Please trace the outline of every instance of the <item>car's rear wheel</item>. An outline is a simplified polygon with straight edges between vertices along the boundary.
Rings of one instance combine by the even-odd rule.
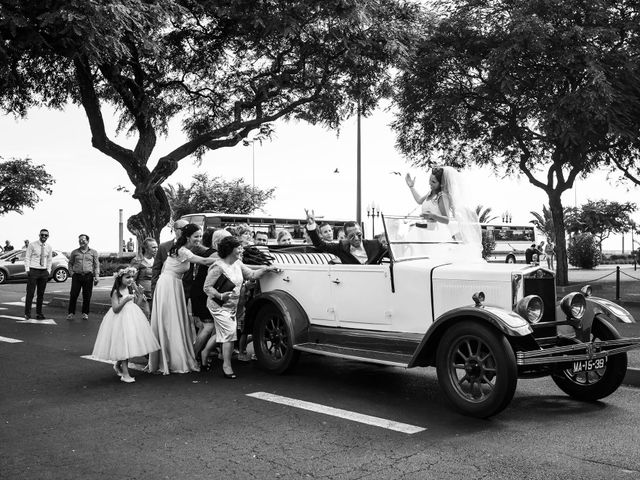
[[[294,339],[291,327],[280,310],[272,304],[266,304],[259,309],[255,319],[253,331],[253,343],[259,366],[275,373],[284,373],[294,367],[299,358],[300,352],[293,349]]]
[[[0,284],[3,284],[7,282],[8,278],[8,277],[5,271],[0,269]]]
[[[517,367],[513,350],[504,336],[489,326],[469,321],[462,321],[447,330],[440,341],[437,352],[436,364],[439,384],[455,409],[466,415],[480,418],[484,418],[497,414],[507,406],[513,397],[517,383]]]
[[[53,279],[57,282],[65,282],[68,278],[69,275],[68,270],[62,267],[60,267],[53,271]]]
[[[552,375],[552,379],[561,390],[573,398],[583,401],[596,401],[613,393],[621,384],[626,374],[628,362],[627,353],[621,353],[609,357],[604,368],[574,374],[571,368]],[[596,317],[592,327],[591,340],[610,340],[622,338],[616,329],[606,322],[602,322]]]

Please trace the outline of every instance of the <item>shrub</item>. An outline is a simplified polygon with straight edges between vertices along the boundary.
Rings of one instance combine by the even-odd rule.
[[[103,256],[99,257],[100,267],[100,276],[112,276],[118,269],[123,268],[130,265],[132,257],[129,255],[120,257],[112,256]]]
[[[583,233],[575,236],[570,239],[569,246],[567,250],[568,258],[570,264],[577,267],[587,269],[592,269],[600,263],[601,257],[597,243],[593,235],[589,233]]]

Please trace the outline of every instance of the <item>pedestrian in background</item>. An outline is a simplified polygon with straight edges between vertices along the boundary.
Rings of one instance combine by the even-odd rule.
[[[25,268],[27,275],[27,282],[25,304],[25,319],[31,319],[31,311],[34,293],[37,291],[36,302],[36,319],[41,320],[45,318],[42,312],[43,299],[44,294],[51,270],[52,260],[52,247],[46,243],[49,237],[49,231],[46,229],[41,229],[39,235],[39,239],[30,243],[26,250],[25,259]]]
[[[90,309],[90,303],[93,287],[98,284],[100,275],[99,256],[97,251],[89,247],[89,236],[86,234],[80,234],[78,238],[79,248],[72,251],[69,257],[68,268],[72,275],[72,279],[68,309],[67,320],[73,320],[75,315],[77,299],[82,290],[82,320],[88,320]]]
[[[4,252],[9,252],[14,250],[14,248],[11,244],[9,240],[7,240],[5,241]]]
[[[23,248],[25,249],[27,248],[29,244],[29,240],[27,239],[24,240],[24,244]]]
[[[549,241],[544,248],[544,252],[546,256],[546,259],[549,270],[554,268],[553,261],[554,261],[555,249],[553,242]]]

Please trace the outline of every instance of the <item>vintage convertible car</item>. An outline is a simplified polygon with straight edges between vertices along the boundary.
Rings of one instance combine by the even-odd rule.
[[[292,368],[302,352],[402,367],[435,366],[440,386],[454,408],[466,415],[485,418],[501,411],[512,401],[518,378],[550,376],[562,391],[579,400],[592,401],[608,396],[620,386],[627,369],[627,351],[640,347],[640,338],[621,338],[614,325],[616,321],[633,321],[631,315],[621,307],[601,306],[602,300],[590,296],[589,289],[568,294],[557,303],[554,272],[537,265],[489,264],[480,258],[480,246],[451,236],[435,235],[415,217],[385,217],[384,221],[390,256],[376,265],[334,264],[331,256],[308,247],[271,252],[281,273],[264,276],[260,281],[260,292],[247,307],[247,319],[252,322],[254,347],[260,367],[280,374]]]

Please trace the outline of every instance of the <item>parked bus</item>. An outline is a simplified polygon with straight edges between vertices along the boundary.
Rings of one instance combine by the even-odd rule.
[[[283,218],[254,215],[232,214],[209,212],[204,212],[185,215],[180,218],[198,225],[203,229],[210,228],[218,229],[246,223],[254,232],[262,231],[267,233],[269,238],[270,243],[276,244],[277,232],[282,229],[288,230],[292,236],[294,243],[304,243],[304,231],[306,223],[306,219],[299,219]],[[317,217],[318,224],[326,222],[333,226],[335,239],[338,229],[343,227],[345,221],[327,220]]]
[[[536,242],[535,233],[535,227],[531,225],[499,224],[481,224],[481,230],[491,235],[495,242],[495,247],[492,253],[487,259],[489,261],[497,261],[509,263],[525,262],[525,250]]]

